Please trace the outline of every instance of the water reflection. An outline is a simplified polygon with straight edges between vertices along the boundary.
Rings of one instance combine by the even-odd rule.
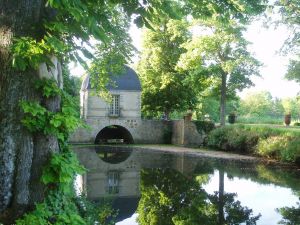
[[[136,216],[131,216],[136,212],[138,224],[163,224],[169,225],[174,224],[186,225],[193,224],[267,224],[277,224],[281,219],[283,224],[299,224],[299,209],[294,204],[300,195],[300,178],[299,171],[293,170],[288,170],[278,167],[268,167],[247,162],[211,160],[186,154],[176,154],[152,152],[141,149],[130,151],[124,147],[118,150],[122,153],[127,153],[126,157],[113,156],[109,161],[109,153],[117,153],[117,149],[112,150],[107,149],[103,151],[86,148],[76,149],[79,159],[89,171],[84,177],[83,182],[88,198],[92,200],[98,200],[107,196],[113,196],[115,200],[113,206],[120,211],[116,222],[132,217],[135,220]],[[275,200],[279,199],[279,194],[282,199],[279,205]],[[137,224],[135,221],[130,221],[126,224]],[[115,158],[120,159],[116,164]],[[102,159],[106,153],[106,160]],[[270,197],[267,193],[274,193]],[[293,221],[289,223],[285,221]]]
[[[196,179],[197,176],[191,177],[187,177],[175,170],[171,169],[147,169],[142,171],[141,176],[141,198],[137,211],[139,215],[137,219],[140,225],[157,224],[171,224],[190,225],[199,223],[209,225],[238,224],[245,223],[251,225],[256,223],[260,215],[252,216],[252,210],[246,207],[242,206],[240,202],[235,199],[235,193],[224,193],[224,182],[220,182],[219,191],[214,193],[213,195],[209,194],[201,187],[203,178]],[[224,180],[224,172],[220,171],[220,181]],[[200,176],[208,176],[206,173]]]
[[[280,220],[279,224],[292,225],[299,225],[300,223],[300,199],[299,197],[299,202],[297,202],[297,207],[283,207],[276,210],[283,216],[282,220]]]
[[[120,163],[126,160],[131,155],[132,151],[127,149],[125,150],[119,149],[115,147],[106,147],[106,148],[99,146],[95,146],[95,150],[99,158],[105,162],[109,163],[116,164]]]

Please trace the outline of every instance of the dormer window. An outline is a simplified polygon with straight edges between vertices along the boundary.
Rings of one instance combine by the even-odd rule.
[[[118,117],[120,116],[120,95],[112,95],[112,100],[110,104],[109,112],[109,116]]]

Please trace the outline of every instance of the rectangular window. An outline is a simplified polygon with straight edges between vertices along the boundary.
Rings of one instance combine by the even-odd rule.
[[[118,171],[109,171],[108,174],[108,190],[107,190],[109,194],[115,194],[119,193],[119,181],[120,175]]]
[[[109,115],[112,116],[119,116],[120,114],[120,95],[112,95],[112,103],[111,101],[110,106]]]

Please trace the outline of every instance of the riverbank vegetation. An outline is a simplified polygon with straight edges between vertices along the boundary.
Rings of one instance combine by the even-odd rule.
[[[289,129],[282,127],[274,127],[259,125],[232,125],[218,128],[210,132],[208,136],[208,146],[216,149],[244,154],[250,154],[264,157],[271,159],[300,164],[300,129]]]

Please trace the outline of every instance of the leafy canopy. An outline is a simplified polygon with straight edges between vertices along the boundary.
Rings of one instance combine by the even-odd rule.
[[[176,110],[183,111],[188,108],[192,108],[196,100],[196,94],[187,81],[189,73],[177,71],[175,68],[181,54],[182,54],[186,51],[180,46],[187,41],[190,36],[187,22],[176,20],[170,20],[154,26],[155,30],[145,30],[143,36],[143,48],[141,58],[138,65],[138,71],[142,84],[143,89],[142,98],[142,108],[145,115],[160,112],[160,113],[164,112],[168,114]]]
[[[249,44],[243,37],[244,27],[233,21],[229,24],[225,25],[215,20],[207,20],[205,21],[196,21],[194,25],[198,25],[202,29],[204,34],[199,36],[195,36],[192,40],[183,45],[187,52],[181,56],[180,60],[177,67],[183,70],[189,71],[194,76],[204,77],[208,78],[212,76],[216,83],[211,83],[219,86],[221,81],[221,77],[223,73],[229,75],[227,82],[227,87],[229,91],[241,90],[246,87],[252,85],[250,78],[251,75],[258,75],[258,70],[259,62],[251,56],[251,53],[247,51],[247,45]]]
[[[295,0],[277,0],[274,8],[277,13],[277,9],[282,16],[280,22],[287,25],[290,29],[290,33],[289,37],[286,41],[282,49],[285,54],[293,53],[294,55],[293,59],[290,62],[286,76],[286,78],[290,80],[294,80],[299,83],[300,81],[300,45],[299,41],[300,35],[300,19],[299,15],[300,9],[300,5],[299,1]]]

